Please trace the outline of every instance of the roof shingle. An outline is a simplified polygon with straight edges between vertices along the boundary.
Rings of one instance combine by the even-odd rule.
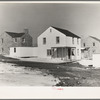
[[[100,39],[96,38],[97,37],[89,36],[92,38],[100,42]]]
[[[73,33],[67,30],[55,27],[51,26],[60,32],[67,36],[81,38],[77,35],[76,35]]]
[[[5,32],[13,38],[20,37],[21,37],[26,33],[21,33],[9,32]]]

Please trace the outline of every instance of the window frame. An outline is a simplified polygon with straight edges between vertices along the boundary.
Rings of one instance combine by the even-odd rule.
[[[77,37],[77,43],[79,46],[79,39]]]
[[[2,45],[4,41],[4,40],[2,37],[1,41],[2,39]]]
[[[77,54],[79,57],[79,49],[77,49]]]
[[[16,53],[16,48],[14,46],[14,53]]]
[[[95,46],[95,42],[93,42],[93,46]]]
[[[50,29],[50,34],[52,31],[52,29]]]
[[[2,52],[4,52],[4,48],[2,48]]]
[[[60,42],[60,37],[58,35],[56,38],[56,44],[59,44]]]
[[[51,56],[52,55],[51,50],[52,49],[47,49],[47,56]]]
[[[84,44],[83,42],[84,48],[86,46],[85,42]]]
[[[72,44],[74,44],[74,37],[72,37]]]
[[[26,42],[24,37],[23,39],[22,37],[22,43],[25,43]]]
[[[14,42],[17,43],[17,38],[14,38]]]
[[[43,40],[43,45],[47,44],[46,43],[46,37],[44,37]]]
[[[72,51],[72,56],[75,56],[75,49],[73,47],[71,51]]]

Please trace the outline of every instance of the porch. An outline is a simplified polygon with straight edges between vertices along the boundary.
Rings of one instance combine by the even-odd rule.
[[[74,47],[52,47],[51,50],[51,58],[56,58],[66,61],[74,61],[76,58],[76,48]]]

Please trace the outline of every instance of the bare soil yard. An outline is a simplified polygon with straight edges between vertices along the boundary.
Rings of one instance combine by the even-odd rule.
[[[23,67],[21,66],[25,66],[26,70],[27,68],[31,69],[29,70],[38,69],[43,71],[44,70],[46,74],[45,75],[45,76],[52,75],[56,78],[60,80],[60,82],[55,85],[58,86],[100,86],[100,69],[95,69],[91,67],[86,67],[76,62],[70,63],[60,64],[44,63],[34,62],[20,61],[16,59],[12,60],[14,59],[6,58],[6,61],[4,57],[1,61],[5,63],[5,62],[9,63],[13,63],[16,64],[16,68],[18,66]],[[9,59],[11,60],[8,60]]]

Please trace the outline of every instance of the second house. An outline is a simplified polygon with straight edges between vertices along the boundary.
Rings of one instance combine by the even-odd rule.
[[[2,55],[6,54],[4,55],[9,55],[10,51],[9,51],[11,47],[32,47],[32,37],[29,35],[28,30],[29,29],[24,29],[24,32],[19,33],[13,32],[5,32],[0,35],[0,54],[4,54]],[[14,51],[16,51],[16,48],[14,48]]]

